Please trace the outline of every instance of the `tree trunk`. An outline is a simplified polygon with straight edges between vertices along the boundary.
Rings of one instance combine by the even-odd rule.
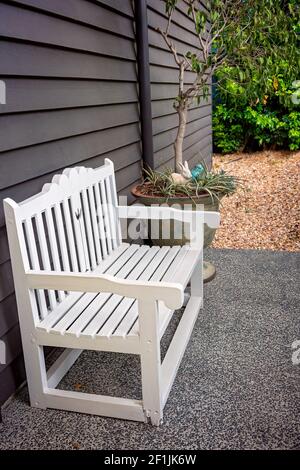
[[[179,122],[177,134],[174,145],[175,153],[175,171],[179,173],[181,173],[181,169],[180,164],[183,164],[183,142],[185,134],[187,118],[187,112],[188,110],[186,105],[182,105],[180,104],[177,109],[177,111],[179,118]]]

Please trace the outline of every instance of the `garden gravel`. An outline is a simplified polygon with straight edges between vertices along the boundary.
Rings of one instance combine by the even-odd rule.
[[[232,196],[223,198],[221,210],[221,226],[217,233],[213,244],[213,248],[262,249],[284,251],[300,251],[300,152],[276,151],[264,151],[253,153],[243,153],[227,155],[214,154],[213,163],[214,169],[218,170],[223,169],[227,172],[237,176],[243,180],[244,189],[240,189]]]

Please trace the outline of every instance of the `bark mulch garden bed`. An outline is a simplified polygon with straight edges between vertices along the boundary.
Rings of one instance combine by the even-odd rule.
[[[214,169],[223,169],[227,172],[242,178],[244,182],[244,189],[240,189],[232,196],[223,198],[221,210],[221,226],[217,233],[212,246],[216,248],[259,249],[282,251],[300,251],[300,152],[264,151],[250,154],[214,155],[213,162]]]

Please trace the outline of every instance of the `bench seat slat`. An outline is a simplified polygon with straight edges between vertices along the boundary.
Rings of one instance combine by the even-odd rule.
[[[139,336],[138,313],[138,304],[136,300],[109,293],[70,293],[76,301],[69,303],[65,313],[62,309],[57,317],[54,312],[39,324],[38,329],[54,334],[63,334],[80,337],[99,337],[108,339]],[[162,281],[171,282],[179,276],[177,274],[180,270],[180,284],[188,283],[190,272],[194,267],[197,260],[193,251],[186,246],[156,247],[141,246],[132,244],[119,249],[120,255],[109,263],[107,258],[105,265],[100,271],[123,279]],[[160,332],[163,334],[173,312],[159,301],[159,312]]]
[[[160,280],[167,282],[177,282],[181,284],[185,287],[190,278],[190,275],[193,270],[195,265],[197,261],[197,254],[187,246],[183,246],[178,254],[173,259],[167,270],[166,269],[163,276]],[[171,312],[164,304],[160,302],[160,306],[159,313],[160,319],[161,333],[163,333],[168,323],[168,318],[170,318]],[[138,334],[139,330],[138,317],[137,303],[136,302],[135,311],[135,317],[136,319],[129,334],[134,336]]]
[[[60,333],[73,334],[79,335],[84,328],[89,324],[102,306],[108,299],[112,295],[109,293],[102,293],[97,294],[85,294],[85,299],[87,299],[87,306],[82,313],[74,323],[69,320],[69,325],[63,331],[59,331]],[[120,277],[122,277],[122,266],[124,271],[124,265],[127,266],[129,260],[131,260],[137,250],[136,247],[131,246],[124,254],[106,273],[108,274],[117,275],[119,272]]]
[[[76,333],[77,335],[81,334],[90,336],[94,336],[109,316],[117,304],[121,301],[123,297],[118,295],[114,295],[107,293],[100,293],[97,298],[90,314],[90,322],[83,325],[81,323]],[[131,279],[133,277],[129,275],[135,267],[140,263],[145,254],[150,248],[146,246],[142,246],[137,249],[130,259],[116,275],[117,278]],[[104,307],[101,306],[105,303]]]
[[[56,307],[55,311],[52,311],[37,327],[48,331],[67,313],[78,300],[86,294],[78,292],[72,292]],[[121,259],[122,254],[128,250],[130,244],[123,243],[109,257],[104,260],[95,272],[100,274],[106,272],[117,261]]]
[[[51,332],[58,334],[64,334],[67,329],[72,325],[73,329],[77,329],[78,323],[81,324],[82,323],[86,325],[91,319],[96,312],[94,312],[95,304],[93,304],[93,300],[97,298],[101,294],[90,293],[86,293],[80,300],[80,305],[75,304],[58,323],[57,323],[51,328]],[[134,245],[128,247],[128,249],[104,272],[107,274],[116,275],[120,270],[124,264],[126,265],[127,261],[131,259],[132,255],[138,250]],[[102,294],[108,296],[111,294]],[[106,298],[102,300],[106,301]]]
[[[153,270],[150,269],[146,270],[144,280],[160,281],[174,259],[185,247],[180,248],[179,246],[174,246],[171,248],[167,247],[168,250],[166,254],[162,259],[159,251],[157,258],[157,264]],[[112,335],[125,337],[130,330],[134,324],[138,316],[138,305],[136,301],[135,301],[130,309],[127,313],[123,320],[117,328]],[[135,333],[138,334],[138,331]]]
[[[131,298],[123,298],[112,313],[108,320],[104,325],[98,332],[97,335],[105,336],[109,339],[116,328],[126,315],[129,309],[135,300]],[[153,246],[147,253],[144,258],[142,263],[138,265],[132,274],[131,278],[142,280],[146,279],[143,275],[145,271],[144,267],[151,263],[159,250],[159,247]]]
[[[107,329],[107,323],[112,324],[114,329],[119,319],[120,316],[126,312],[123,302],[127,300],[132,301],[132,300],[119,295],[112,295],[101,310],[100,309],[87,329],[82,332],[82,334],[95,336],[101,329],[101,336],[106,336],[106,334],[102,332],[102,327]],[[154,256],[157,250],[149,248],[148,246],[143,246],[139,248],[134,261],[135,267],[133,270],[126,275],[126,279],[134,280],[139,279],[145,267]],[[118,273],[115,277],[121,277]],[[121,312],[119,308],[121,305]]]

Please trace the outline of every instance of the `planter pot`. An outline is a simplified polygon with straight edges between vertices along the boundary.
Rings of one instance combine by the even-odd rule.
[[[172,207],[183,208],[187,206],[191,209],[195,209],[197,205],[203,205],[204,211],[219,211],[219,201],[217,200],[212,201],[211,197],[205,194],[195,198],[191,199],[187,197],[170,197],[167,202],[165,197],[146,195],[142,194],[139,190],[139,186],[134,186],[131,191],[134,196],[138,199],[140,203],[147,206],[158,205],[167,205]],[[166,246],[183,245],[188,241],[184,235],[184,224],[180,222],[171,220],[173,221],[158,221],[148,226],[148,236],[153,245]],[[214,238],[216,230],[211,228],[204,224],[204,248],[207,248],[212,242]],[[214,266],[207,262],[204,262],[204,283],[214,278],[215,274],[215,270]]]

